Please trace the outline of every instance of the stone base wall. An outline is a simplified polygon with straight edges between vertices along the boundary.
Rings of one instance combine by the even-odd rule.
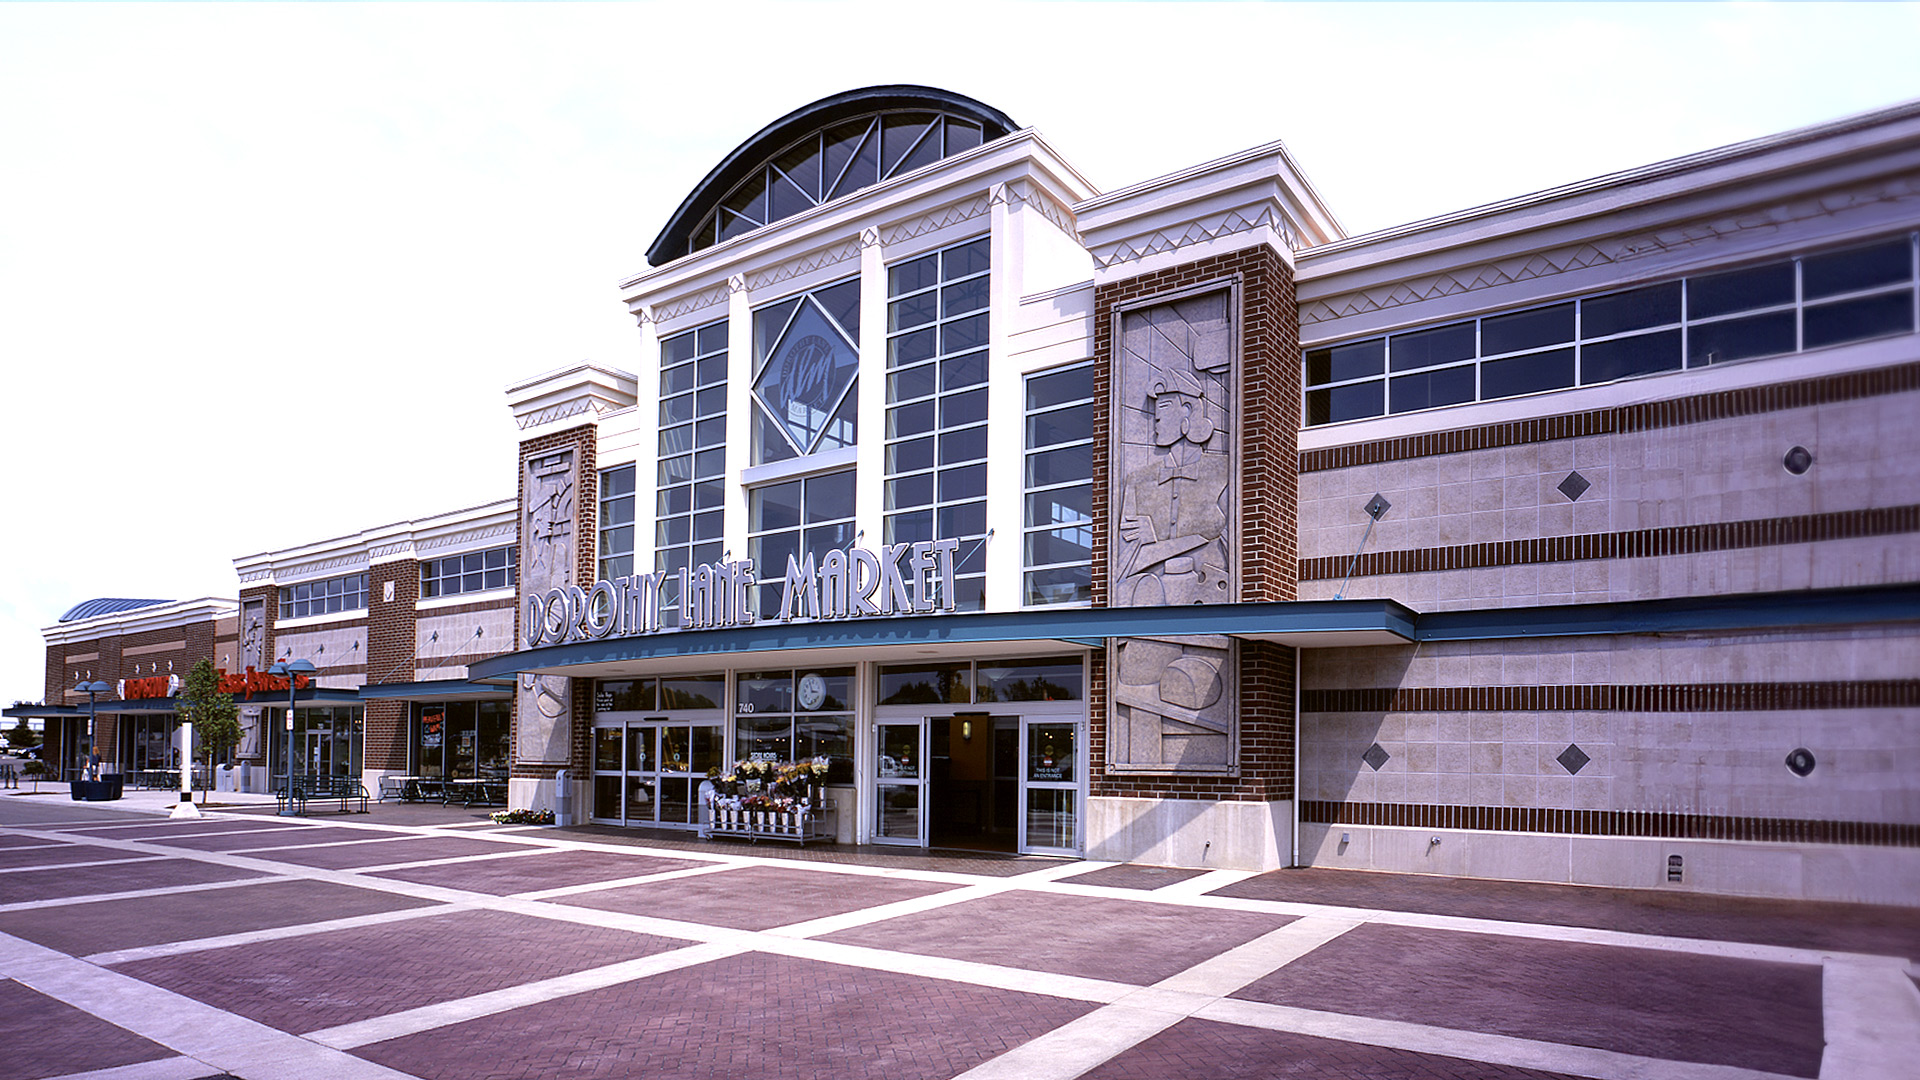
[[[1861,845],[1806,845],[1689,839],[1575,836],[1302,823],[1301,830],[1302,863],[1318,867],[1807,900],[1920,906],[1920,849]],[[1669,881],[1670,858],[1681,858],[1679,882]]]
[[[1087,859],[1211,869],[1275,870],[1292,864],[1292,805],[1291,801],[1247,802],[1097,797],[1088,799],[1084,824]]]

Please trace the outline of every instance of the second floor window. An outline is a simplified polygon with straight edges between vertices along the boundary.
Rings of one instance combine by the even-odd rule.
[[[363,572],[322,580],[283,586],[279,588],[279,619],[293,619],[367,609],[368,603],[367,574]]]
[[[509,587],[517,583],[517,546],[510,545],[486,550],[429,559],[422,562],[421,598],[426,599]]]

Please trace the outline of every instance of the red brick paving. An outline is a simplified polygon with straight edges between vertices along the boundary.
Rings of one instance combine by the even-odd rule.
[[[11,980],[0,980],[0,1080],[33,1080],[135,1064],[178,1056],[167,1048]]]
[[[307,848],[289,848],[245,853],[250,857],[321,868],[342,869],[396,864],[433,859],[516,852],[526,850],[524,846],[455,836],[443,837],[425,837]]]
[[[53,848],[20,849],[0,851],[0,871],[83,862],[108,862],[151,857],[146,855],[83,844],[62,844]]]
[[[1807,1077],[1817,1076],[1823,1044],[1821,968],[1810,966],[1578,943],[1534,940],[1366,923],[1232,995],[1268,1003],[1597,1048],[1650,1057],[1728,1065]]]
[[[663,872],[702,864],[695,861],[586,850],[570,850],[382,872],[375,876],[497,895],[506,895]]]
[[[1118,864],[1060,879],[1070,883],[1141,890],[1153,890],[1200,875],[1207,871],[1195,869],[1160,867],[1131,864]]]
[[[1317,1080],[1575,1080],[1567,1075],[1375,1046],[1188,1018],[1084,1074],[1081,1080],[1161,1080],[1205,1077],[1209,1080],[1275,1080],[1297,1076]]]
[[[122,865],[102,865],[17,874],[0,874],[0,904],[230,881],[264,876],[255,872],[184,859],[160,859]]]
[[[214,890],[0,913],[0,930],[74,955],[81,955],[426,906],[432,902],[390,893],[325,882],[285,881]]]
[[[1273,871],[1213,891],[1218,896],[1322,904],[1618,930],[1636,933],[1891,955],[1920,960],[1920,908],[1760,899],[1644,889],[1619,889],[1312,868]]]
[[[1202,909],[1129,900],[1050,895],[1014,891],[826,935],[822,940],[1137,984],[1150,984],[1293,921],[1291,917]]]
[[[290,939],[126,963],[115,970],[289,1032],[303,1033],[658,953],[689,944],[678,940],[498,912],[466,910]],[[328,974],[318,981],[313,973],[323,970]]]
[[[302,845],[363,838],[370,834],[344,829],[255,829],[223,833],[154,838],[148,842],[169,847],[210,852],[240,851],[245,849]]]
[[[43,846],[58,841],[50,841],[37,836],[29,836],[13,834],[0,834],[0,849]]]
[[[945,891],[958,886],[893,878],[860,877],[772,867],[746,867],[741,869],[563,897],[556,902],[601,910],[617,911],[747,930],[761,930]]]
[[[429,1080],[519,1080],[534,1076],[668,1080],[868,1080],[944,1080],[1093,1009],[1091,1004],[783,957],[750,953],[357,1049],[354,1054]]]

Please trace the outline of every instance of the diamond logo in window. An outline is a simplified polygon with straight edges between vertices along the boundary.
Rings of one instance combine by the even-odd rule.
[[[782,430],[800,453],[810,452],[823,429],[827,427],[858,369],[858,352],[810,299],[802,303],[755,384],[755,392],[779,422]]]

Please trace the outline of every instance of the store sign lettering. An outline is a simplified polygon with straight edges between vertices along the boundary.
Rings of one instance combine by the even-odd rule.
[[[759,621],[750,600],[759,580],[752,559],[682,568],[672,576],[663,571],[598,581],[590,589],[575,585],[548,589],[525,598],[523,619],[527,647],[648,634],[662,631],[746,626]],[[787,558],[780,604],[772,619],[781,623],[954,611],[954,579],[958,540],[884,545],[878,552],[858,546]],[[666,598],[678,595],[682,602],[670,605]]]
[[[219,672],[218,692],[229,694],[242,694],[249,701],[255,692],[285,692],[289,689],[287,677],[258,672],[249,665],[242,674],[229,675],[223,670]],[[304,674],[297,677],[297,689],[307,689],[312,680]]]
[[[120,680],[118,686],[118,697],[123,700],[134,700],[170,697],[176,695],[181,687],[178,675],[156,676]]]

